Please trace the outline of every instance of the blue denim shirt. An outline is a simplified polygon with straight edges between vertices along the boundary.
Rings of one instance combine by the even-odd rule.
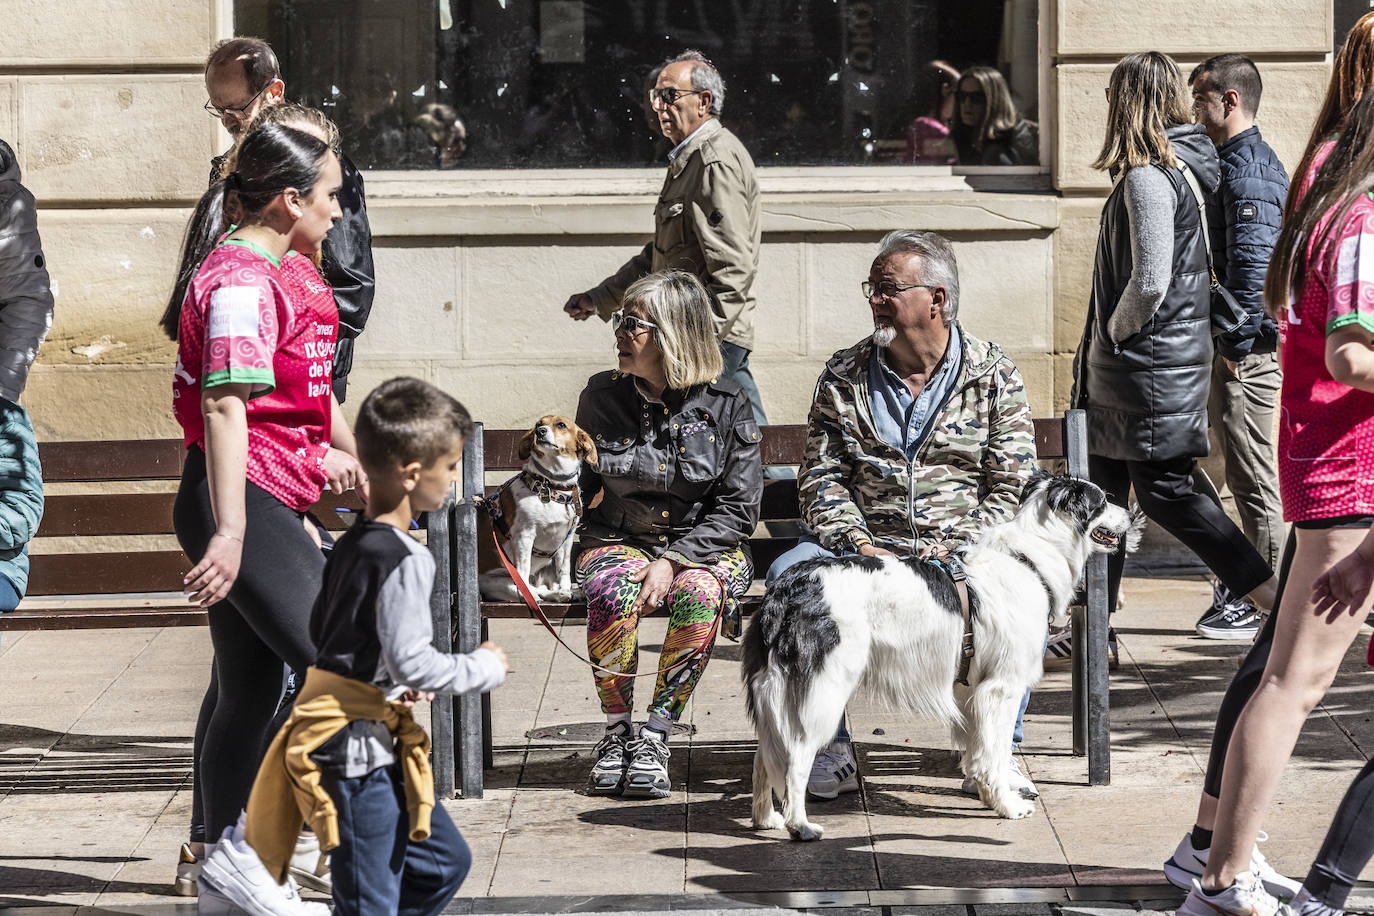
[[[904,453],[909,461],[914,460],[917,450],[928,434],[941,406],[947,401],[958,379],[962,355],[961,334],[951,325],[949,343],[940,365],[917,396],[913,396],[905,382],[887,365],[885,360],[886,348],[875,348],[868,369],[871,407],[876,427],[883,440]]]

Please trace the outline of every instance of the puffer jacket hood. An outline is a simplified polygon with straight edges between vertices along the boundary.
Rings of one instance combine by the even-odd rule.
[[[30,368],[51,325],[54,303],[38,230],[34,196],[19,182],[20,170],[13,149],[0,140],[0,397],[16,402],[23,391]]]
[[[19,182],[21,178],[17,157],[12,148],[4,141],[0,139],[0,183],[9,182]]]
[[[1201,124],[1187,124],[1168,128],[1166,132],[1175,154],[1194,174],[1203,190],[1208,193],[1215,193],[1220,185],[1220,167],[1216,150]]]

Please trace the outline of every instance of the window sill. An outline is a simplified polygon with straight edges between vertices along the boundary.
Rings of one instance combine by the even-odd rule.
[[[652,231],[652,203],[663,183],[663,168],[575,170],[374,171],[363,174],[374,235],[387,236],[521,235],[648,236]],[[861,166],[857,167],[769,167],[758,170],[764,233],[818,233],[883,232],[902,225],[941,231],[1038,233],[1058,227],[1058,204],[1046,171],[1039,169],[955,169],[943,166]]]

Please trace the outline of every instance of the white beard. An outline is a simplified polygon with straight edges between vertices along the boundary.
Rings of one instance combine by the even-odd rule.
[[[875,326],[872,338],[874,345],[881,348],[888,348],[895,339],[896,331],[895,327],[888,325]]]

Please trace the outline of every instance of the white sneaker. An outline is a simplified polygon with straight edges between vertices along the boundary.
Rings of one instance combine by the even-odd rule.
[[[332,881],[329,870],[329,854],[320,852],[318,839],[312,832],[298,837],[295,849],[289,864],[289,872],[302,886],[324,894],[332,894]]]
[[[1039,798],[1038,789],[1021,768],[1020,761],[1013,755],[1010,762],[1010,772],[1008,780],[1012,788],[1016,790],[1021,797],[1028,799]],[[961,792],[974,797],[978,796],[978,788],[972,777],[965,776],[961,784]]]
[[[843,793],[855,792],[859,788],[856,763],[851,743],[847,741],[835,741],[820,750],[815,757],[807,785],[807,794],[822,799],[833,799]]]
[[[1213,894],[1205,893],[1198,880],[1194,880],[1189,894],[1177,911],[1176,916],[1290,916],[1292,910],[1267,892],[1259,879],[1248,872],[1237,874],[1231,886]]]
[[[1182,838],[1170,859],[1164,863],[1163,870],[1167,880],[1176,887],[1185,890],[1192,890],[1194,880],[1200,880],[1208,860],[1209,850],[1194,848],[1190,831]],[[1257,845],[1251,850],[1250,873],[1260,880],[1266,892],[1281,901],[1290,901],[1301,888],[1301,883],[1277,872],[1268,862]],[[1268,840],[1268,834],[1261,831],[1256,839],[1260,842]]]
[[[237,908],[227,913],[243,912],[253,916],[329,916],[330,910],[326,904],[302,901],[295,882],[289,875],[286,884],[278,884],[262,863],[255,852],[242,838],[243,820],[242,814],[237,824],[226,829],[212,853],[205,857],[199,881],[199,905],[204,916],[226,916],[225,903]]]

